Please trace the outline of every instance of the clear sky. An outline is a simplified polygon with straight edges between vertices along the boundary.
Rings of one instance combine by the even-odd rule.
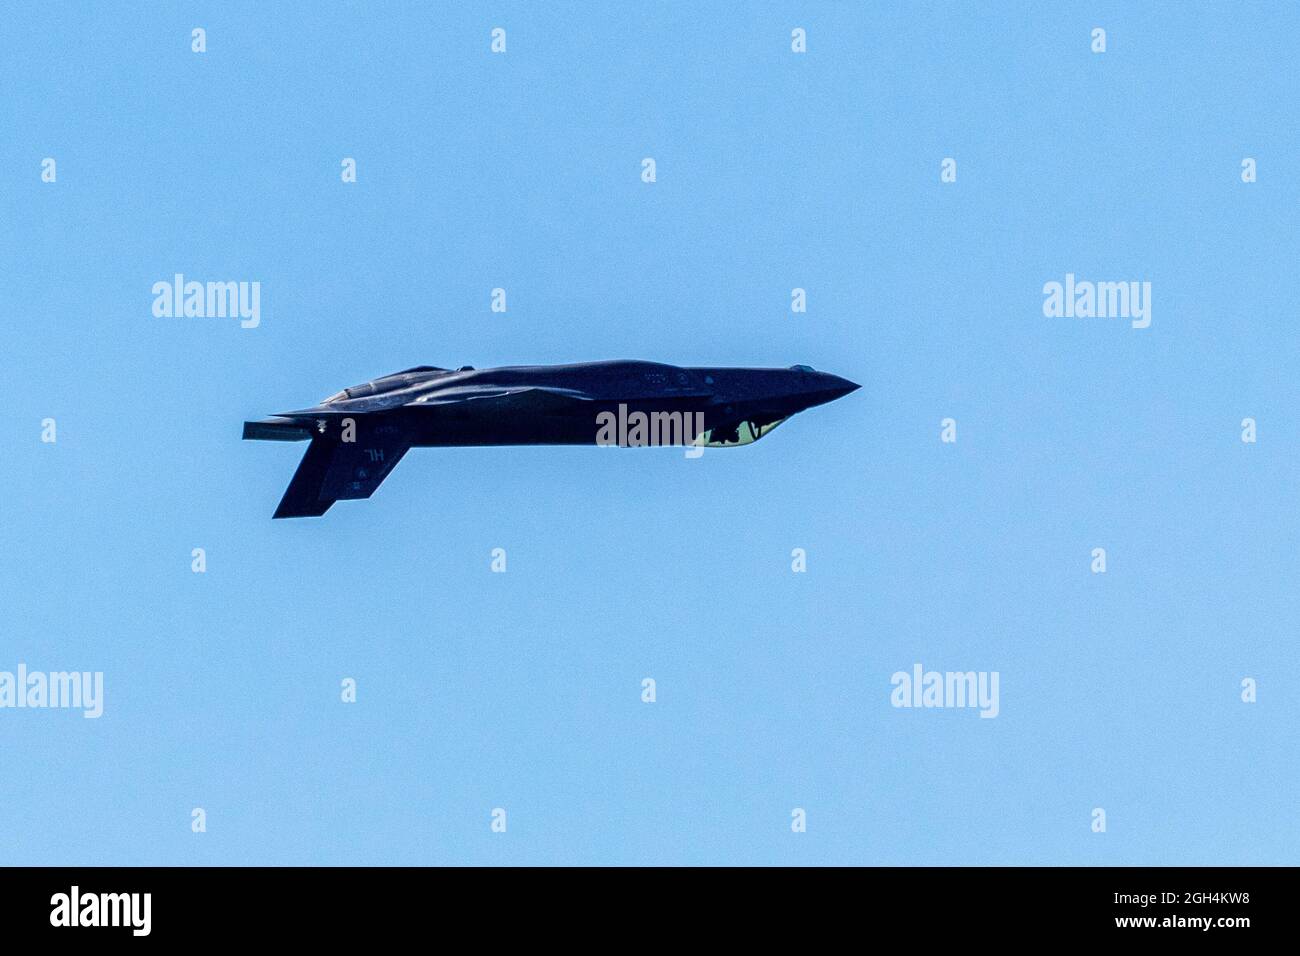
[[[0,509],[0,671],[103,671],[104,713],[0,708],[2,864],[553,863],[1296,864],[1300,371],[1295,304],[1300,12],[1290,3],[363,4],[43,4],[9,7],[0,45],[6,497]],[[414,364],[491,366],[617,358],[690,365],[815,366],[863,384],[855,394],[797,417],[758,444],[686,460],[678,449],[415,449],[369,501],[339,503],[323,519],[269,520],[305,446],[240,441],[241,423]],[[260,322],[153,316],[151,286],[174,276],[261,283]],[[892,674],[924,669],[999,673],[999,713],[891,707]],[[1086,280],[1151,282],[1151,322],[1044,316],[1045,283]],[[507,290],[507,313],[489,310],[492,288]],[[490,571],[492,548],[507,550],[507,573]],[[490,52],[492,28],[506,29],[506,53]],[[791,289],[806,289],[807,312],[791,312]]]

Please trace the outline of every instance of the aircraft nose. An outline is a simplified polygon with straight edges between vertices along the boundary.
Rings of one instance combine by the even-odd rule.
[[[832,399],[844,396],[860,388],[858,384],[844,378],[828,373],[820,373],[820,380],[818,390],[829,393]]]
[[[800,368],[801,382],[798,391],[802,407],[807,408],[831,402],[858,389],[858,384],[830,373],[815,371],[806,367]]]

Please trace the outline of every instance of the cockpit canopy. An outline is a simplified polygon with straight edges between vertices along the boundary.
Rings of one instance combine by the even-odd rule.
[[[446,369],[429,366],[418,366],[378,378],[369,382],[343,389],[323,400],[322,404],[326,405],[341,401],[372,396],[398,390],[432,377],[429,373],[444,373]]]
[[[766,435],[784,422],[787,418],[782,418],[763,424],[748,420],[744,420],[732,425],[716,427],[705,431],[702,437],[695,443],[710,448],[737,447],[753,443]]]

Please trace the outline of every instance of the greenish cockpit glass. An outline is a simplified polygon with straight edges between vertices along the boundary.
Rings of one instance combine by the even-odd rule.
[[[762,424],[750,421],[743,421],[735,426],[723,427],[706,430],[696,444],[707,448],[738,447],[752,443],[763,437],[784,422],[786,417],[768,423]]]

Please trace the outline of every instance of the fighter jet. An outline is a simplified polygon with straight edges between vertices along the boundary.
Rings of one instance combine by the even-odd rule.
[[[860,387],[848,380],[799,364],[786,369],[678,367],[659,363],[628,360],[548,366],[522,366],[487,369],[417,366],[344,389],[312,407],[244,423],[243,439],[283,441],[310,440],[310,444],[273,517],[321,516],[338,500],[369,498],[411,447],[518,445],[689,445],[707,449],[751,444],[798,412],[836,399]]]

